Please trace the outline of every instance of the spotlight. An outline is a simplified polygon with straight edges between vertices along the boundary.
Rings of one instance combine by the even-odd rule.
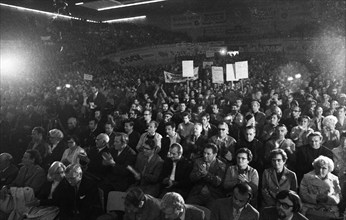
[[[72,86],[70,84],[66,84],[65,86],[66,88],[70,88]]]
[[[291,76],[287,78],[288,81],[292,81],[293,80],[293,76],[292,78]]]
[[[224,56],[225,55],[227,54],[227,50],[223,48],[223,49],[220,50],[219,53]]]
[[[295,74],[295,78],[297,79],[301,78],[301,74]]]

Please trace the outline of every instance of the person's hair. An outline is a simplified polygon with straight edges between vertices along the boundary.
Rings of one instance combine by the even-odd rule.
[[[247,148],[241,148],[237,150],[235,154],[236,156],[241,153],[243,153],[247,154],[247,158],[249,162],[251,162],[253,158],[253,155],[251,151]]]
[[[128,119],[129,120],[125,120],[124,122],[124,126],[127,122],[132,128],[134,126],[134,122],[133,121]]]
[[[303,115],[298,118],[298,123],[302,123],[303,119],[307,119],[309,121],[312,119],[310,117],[306,115]]]
[[[208,121],[210,120],[210,116],[209,113],[204,113],[201,115],[201,119],[202,117],[206,117]]]
[[[237,189],[238,189],[239,193],[242,195],[248,194],[249,196],[248,202],[249,201],[250,201],[252,197],[252,189],[249,184],[245,183],[237,183],[233,188],[232,192],[234,193],[234,190]]]
[[[156,148],[156,144],[154,140],[152,139],[147,139],[145,142],[145,144],[149,146],[151,148],[149,149],[153,149],[152,150]]]
[[[57,172],[59,168],[62,168],[64,173],[66,169],[66,167],[62,162],[58,161],[54,161],[51,165],[48,170],[48,174],[47,176],[48,180],[52,181],[50,180],[52,180],[52,176]]]
[[[50,137],[59,138],[57,139],[62,140],[64,136],[63,132],[58,129],[53,129],[48,132]]]
[[[301,108],[297,105],[298,106],[294,106],[294,108],[298,108],[298,111],[301,112]],[[293,109],[292,107],[291,110]],[[292,104],[292,103],[291,102],[291,104]]]
[[[291,190],[281,190],[276,196],[276,201],[286,199],[284,198],[288,198],[291,202],[292,200],[293,206],[293,212],[297,213],[298,212],[300,211],[302,207],[302,203],[300,198],[298,194],[295,191]]]
[[[336,108],[337,111],[344,109],[342,110],[346,110],[346,107],[342,105]]]
[[[107,124],[111,126],[111,128],[114,128],[115,124],[114,126],[114,123],[108,121],[105,123],[105,127]]]
[[[218,123],[218,127],[221,126],[225,126],[227,131],[228,129],[229,131],[229,127],[227,123],[223,121]]]
[[[254,130],[256,133],[256,127],[252,126],[247,126],[244,130],[244,132],[248,130]]]
[[[170,149],[177,148],[177,150],[179,154],[183,154],[183,147],[178,143],[173,143],[170,147]]]
[[[83,173],[82,169],[80,164],[71,164],[66,167],[65,174],[68,174],[72,172],[72,173],[81,174]]]
[[[279,119],[277,120],[280,120],[280,115],[278,113],[274,112],[272,113],[271,114],[269,118],[271,119],[274,115],[275,116]]]
[[[288,158],[287,153],[282,149],[272,149],[274,150],[270,151],[269,158],[271,160],[277,155],[281,155],[284,162],[286,162]]]
[[[109,143],[109,136],[105,133],[100,133],[98,136],[102,138],[102,140],[106,142],[107,143]]]
[[[159,122],[157,122],[153,120],[152,121],[151,120],[149,124],[154,124],[154,127],[157,128],[159,124],[157,123]]]
[[[175,211],[179,211],[182,212],[185,206],[185,202],[183,198],[179,193],[173,192],[169,192],[165,194],[161,200],[161,209],[171,208]]]
[[[337,117],[336,117],[333,115],[329,115],[323,118],[325,119],[322,120],[322,124],[325,126],[329,124],[333,125],[334,128],[335,126],[338,121]]]
[[[147,112],[151,115],[152,115],[152,111],[148,109],[146,109],[143,111],[143,115],[146,111]]]
[[[43,137],[45,133],[45,129],[42,127],[34,127],[32,131],[36,131],[37,133],[42,135]]]
[[[187,116],[188,116],[189,120],[190,118],[190,113],[186,112],[183,112],[182,115],[183,118]]]
[[[30,158],[33,159],[34,159],[34,164],[38,165],[42,163],[42,158],[40,154],[37,150],[33,149],[28,149],[30,150],[26,150],[26,153],[30,154]]]
[[[145,200],[145,195],[143,191],[138,187],[133,187],[128,190],[126,195],[125,198],[124,202],[125,206],[127,206],[131,205],[135,207],[139,207],[140,203]]]
[[[321,166],[326,164],[328,167],[328,171],[331,172],[334,170],[334,164],[333,160],[328,157],[321,155],[315,159],[312,164],[315,169],[319,167],[321,167]]]
[[[308,139],[310,139],[316,136],[320,138],[321,141],[323,138],[322,134],[320,132],[316,131],[313,131],[315,132],[311,132],[308,136]]]
[[[123,144],[127,144],[129,142],[129,138],[127,134],[122,132],[115,132],[115,134],[114,138],[116,137],[120,137],[120,139]]]
[[[209,143],[205,145],[204,148],[205,149],[212,149],[213,154],[217,154],[218,152],[218,146],[213,143]]]
[[[8,161],[6,162],[12,163],[13,157],[11,154],[4,152],[6,153],[1,153],[0,156],[0,160],[2,157],[3,161]]]
[[[173,128],[173,129],[176,128],[176,124],[172,121],[168,121],[170,122],[166,122],[164,126],[166,127],[169,126]]]
[[[194,127],[197,126],[201,128],[203,128],[203,125],[201,123],[197,122],[195,124],[194,122]]]
[[[77,145],[79,146],[80,145],[80,141],[77,135],[69,135],[66,137],[66,141],[73,140],[76,144]]]

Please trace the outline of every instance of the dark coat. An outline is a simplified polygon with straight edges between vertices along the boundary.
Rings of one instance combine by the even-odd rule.
[[[276,207],[270,207],[263,209],[260,216],[260,220],[276,220],[278,219],[278,215]],[[290,220],[308,220],[307,218],[300,213],[299,212],[297,213],[293,213],[293,218]]]
[[[11,183],[16,177],[18,173],[19,170],[18,169],[15,165],[11,164],[10,165],[6,170],[2,171],[0,171],[0,188],[1,188],[5,185],[7,185]]]

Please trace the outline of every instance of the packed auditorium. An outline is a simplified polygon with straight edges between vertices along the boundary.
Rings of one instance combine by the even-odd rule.
[[[260,220],[346,220],[346,0],[196,0],[176,1],[168,0],[130,1],[94,0],[81,2],[62,0],[51,1],[0,0],[0,39],[1,43],[0,100],[0,220]]]

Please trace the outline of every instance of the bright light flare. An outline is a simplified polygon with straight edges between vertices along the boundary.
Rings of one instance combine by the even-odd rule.
[[[289,81],[293,81],[293,77],[288,77],[287,80]]]
[[[132,17],[117,19],[109,20],[104,21],[104,22],[109,23],[114,23],[127,22],[131,22],[141,20],[147,19],[146,18],[145,14],[144,16],[140,16]]]
[[[295,74],[295,78],[298,79],[302,78],[301,77],[301,74]]]
[[[1,54],[1,59],[0,64],[1,68],[1,75],[10,75],[20,72],[24,64],[23,61],[20,57],[20,56],[13,54]]]
[[[220,50],[219,53],[224,56],[225,55],[227,54],[227,49],[224,48]]]

